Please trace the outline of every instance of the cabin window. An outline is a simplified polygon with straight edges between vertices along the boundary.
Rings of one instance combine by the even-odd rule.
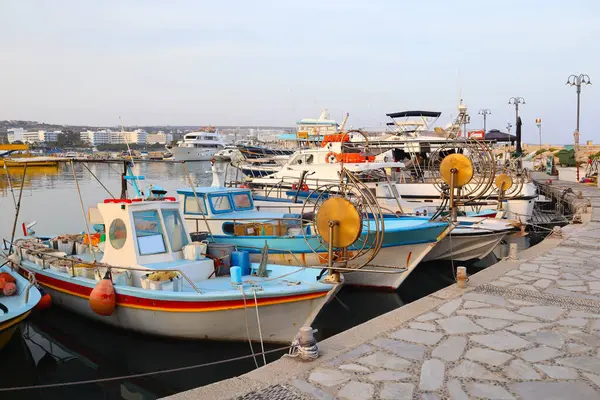
[[[223,213],[232,211],[232,207],[229,196],[228,194],[218,194],[216,195],[210,195],[209,200],[211,204],[212,211],[215,213]]]
[[[185,196],[184,214],[206,214],[206,207],[205,202],[203,197],[198,196],[198,200],[194,195],[190,196]],[[198,207],[198,202],[200,205],[200,210]]]
[[[110,226],[109,231],[109,238],[111,245],[114,249],[120,249],[124,246],[127,236],[127,232],[125,224],[122,219],[118,219],[113,220]]]
[[[157,210],[149,210],[147,211],[143,211],[133,212],[133,217],[137,240],[138,244],[138,248],[140,255],[147,255],[163,253],[167,252],[161,224]]]
[[[248,210],[253,208],[252,202],[248,193],[240,193],[236,194],[233,194],[233,198],[235,209],[239,211],[244,210]]]
[[[163,218],[165,224],[165,228],[168,236],[172,251],[174,252],[182,250],[189,242],[180,214],[178,210],[162,210]]]

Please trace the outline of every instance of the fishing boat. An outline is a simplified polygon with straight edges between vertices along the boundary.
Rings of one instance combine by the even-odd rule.
[[[268,247],[268,258],[270,262],[289,265],[323,265],[328,263],[327,249],[322,246],[319,235],[315,233],[312,217],[314,213],[310,207],[303,211],[297,209],[291,212],[256,210],[251,190],[247,188],[227,188],[218,186],[183,188],[177,190],[183,214],[189,230],[195,232],[206,232],[217,243],[230,243],[247,250],[256,261],[263,253],[265,246]],[[393,268],[407,272],[402,274],[381,274],[374,272],[346,273],[345,284],[397,289],[419,263],[453,227],[446,222],[407,217],[402,219],[386,220],[382,248],[369,265],[369,269],[387,271]],[[361,236],[365,237],[375,228],[372,221],[365,219]],[[350,252],[359,250],[361,243],[348,247]],[[358,265],[366,259],[358,257],[354,265]]]
[[[34,282],[26,279],[6,265],[3,265],[0,269],[0,291],[2,292],[0,296],[0,350],[2,350],[10,340],[20,323],[28,317],[34,307],[37,305],[41,298],[41,292],[35,287]]]
[[[107,199],[89,211],[90,220],[97,232],[87,235],[27,236],[14,241],[16,264],[33,275],[39,284],[50,293],[55,303],[74,312],[110,325],[147,334],[180,338],[242,341],[246,340],[282,343],[291,341],[300,327],[310,325],[322,307],[339,290],[344,278],[337,274],[328,275],[319,268],[283,266],[265,262],[257,263],[241,262],[239,267],[218,261],[233,255],[205,258],[207,243],[192,242],[180,211],[180,204],[175,198],[162,196],[155,190],[150,197]],[[227,251],[231,246],[220,246]]]

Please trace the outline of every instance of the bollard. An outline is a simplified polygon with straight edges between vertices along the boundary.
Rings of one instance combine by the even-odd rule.
[[[518,259],[517,254],[517,244],[515,243],[511,243],[509,247],[509,254],[508,258],[512,260],[516,260]]]
[[[460,267],[457,267],[457,276],[456,274],[457,284],[458,288],[464,289],[466,285],[467,280],[467,276],[466,267],[462,266],[458,266]]]

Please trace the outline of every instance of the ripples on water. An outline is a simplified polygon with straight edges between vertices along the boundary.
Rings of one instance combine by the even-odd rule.
[[[248,343],[185,341],[151,337],[113,328],[75,315],[57,307],[33,315],[21,327],[21,335],[16,334],[11,342],[0,354],[0,387],[9,387],[75,381],[127,375],[200,364],[250,354]],[[343,288],[337,298],[324,308],[314,323],[321,340],[443,288],[453,282],[452,265],[448,262],[429,262],[421,264],[405,282],[398,292],[377,292],[363,289]],[[154,399],[245,373],[254,368],[254,360],[249,359],[241,361],[186,371],[111,382],[17,392],[0,393],[1,399],[62,399],[83,398],[87,400],[104,399]],[[38,221],[35,228],[38,233],[54,234],[83,231],[84,224],[71,166],[64,165],[57,168],[29,168],[24,187],[20,222]],[[159,184],[173,195],[175,189],[188,186],[182,165],[166,163],[137,163],[134,169],[135,173],[146,177],[144,184]],[[86,209],[110,196],[82,165],[76,163],[75,168]],[[5,173],[0,173],[0,236],[10,238],[14,216],[14,206]],[[120,177],[122,164],[89,164],[89,168],[116,197],[120,195]],[[200,185],[211,184],[210,162],[186,164],[192,179]],[[470,274],[496,262],[493,252],[487,258],[467,266]],[[542,237],[531,235],[523,238],[512,239],[521,249],[537,243]],[[10,175],[17,198],[22,174],[22,170],[11,170]],[[277,359],[282,354],[267,355],[268,362]],[[496,251],[501,256],[506,255],[507,245]],[[265,346],[269,349],[279,346]]]

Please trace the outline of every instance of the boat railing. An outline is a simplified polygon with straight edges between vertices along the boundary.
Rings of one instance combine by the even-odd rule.
[[[40,266],[44,269],[50,268],[47,264],[46,257],[58,260],[67,261],[69,264],[70,276],[75,277],[75,265],[79,264],[83,264],[87,266],[93,266],[100,274],[100,268],[104,267],[108,269],[148,272],[177,272],[191,285],[198,294],[202,293],[189,277],[180,269],[149,269],[125,266],[120,266],[102,265],[95,262],[84,261],[80,259],[68,258],[70,257],[56,255],[43,251],[32,249],[25,249],[17,243],[14,243],[3,238],[3,248],[7,250],[9,245],[16,250],[19,250],[19,255],[23,261],[24,258],[23,251],[37,255],[41,259],[42,263]]]
[[[277,217],[273,218],[265,217],[255,217],[237,218],[225,217],[221,218],[212,216],[207,221],[223,221],[232,222],[234,226],[241,223],[247,222],[258,223],[256,224],[265,223],[268,221],[277,221],[277,232],[281,232],[283,226],[282,222],[293,221],[299,223],[300,228],[307,223],[311,223],[314,221],[301,217]],[[197,217],[185,216],[185,220],[195,221],[196,232],[199,232],[201,222],[202,223],[206,223],[207,220],[201,217]],[[244,235],[235,235],[235,227],[233,236],[246,236]],[[286,236],[284,235],[275,235],[278,236]]]

